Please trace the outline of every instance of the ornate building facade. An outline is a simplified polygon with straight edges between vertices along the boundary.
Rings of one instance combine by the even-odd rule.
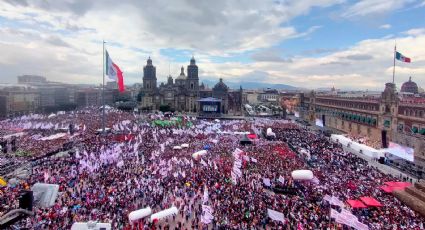
[[[225,85],[222,79],[211,89],[209,89],[202,83],[200,86],[199,82],[198,67],[193,56],[187,68],[187,76],[182,65],[180,75],[174,80],[173,80],[172,76],[168,76],[167,82],[157,86],[156,67],[152,64],[152,60],[149,58],[143,69],[143,85],[141,89],[142,96],[141,101],[141,108],[147,110],[159,110],[161,106],[165,105],[176,111],[197,113],[199,109],[198,99],[210,97],[221,99],[222,113],[228,113],[236,115],[243,115],[242,105],[244,100],[242,87],[240,90],[232,91]]]
[[[347,133],[358,136],[364,136],[381,144],[381,147],[387,147],[390,141],[395,142],[414,149],[415,158],[415,162],[419,165],[425,166],[425,98],[409,97],[402,97],[397,93],[395,84],[391,83],[386,83],[385,88],[380,97],[370,97],[366,96],[354,98],[349,98],[332,95],[319,95],[314,92],[300,95],[300,116],[314,124],[317,118],[322,120],[325,126]]]

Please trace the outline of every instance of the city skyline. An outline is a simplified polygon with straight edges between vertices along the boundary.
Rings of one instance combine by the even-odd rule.
[[[412,59],[412,63],[396,63],[396,83],[398,87],[410,77],[421,86],[425,86],[425,32],[425,22],[420,19],[425,7],[425,1],[404,0],[394,1],[354,1],[333,0],[311,1],[247,1],[242,4],[237,1],[219,1],[210,6],[207,1],[144,2],[124,1],[117,5],[83,1],[51,2],[33,0],[23,1],[10,0],[0,3],[0,28],[2,35],[0,44],[3,54],[0,58],[0,83],[12,83],[18,75],[32,74],[45,76],[52,81],[71,83],[100,84],[102,74],[102,39],[106,40],[109,53],[123,70],[126,84],[141,83],[143,66],[150,55],[157,69],[158,82],[165,82],[168,74],[177,77],[181,66],[186,66],[193,54],[198,62],[200,80],[222,78],[226,81],[235,82],[240,80],[289,85],[308,88],[336,87],[343,89],[359,89],[382,90],[384,83],[392,80],[393,51],[395,39],[399,51]]]

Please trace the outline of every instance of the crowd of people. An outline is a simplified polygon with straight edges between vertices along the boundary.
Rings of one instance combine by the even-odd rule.
[[[380,141],[370,139],[370,138],[358,135],[348,134],[343,135],[354,141],[358,143],[363,144],[370,147],[377,149],[380,149],[382,147]]]
[[[165,117],[160,114],[137,115],[111,109],[107,114],[107,126],[113,130],[106,135],[98,135],[98,130],[102,128],[101,114],[95,107],[75,112],[60,114],[53,117],[40,117],[0,121],[3,131],[12,130],[25,133],[17,138],[18,149],[30,152],[35,155],[21,157],[22,162],[62,148],[63,143],[72,142],[72,149],[62,157],[46,157],[35,160],[30,177],[0,188],[0,216],[19,206],[17,196],[22,189],[29,189],[35,183],[59,184],[59,194],[54,205],[48,208],[34,207],[35,215],[19,222],[16,226],[22,229],[70,229],[73,223],[92,221],[111,223],[113,229],[331,229],[343,228],[329,216],[331,205],[323,199],[325,195],[337,197],[341,200],[356,199],[362,196],[373,196],[382,203],[383,207],[356,209],[345,206],[363,223],[371,229],[423,229],[423,218],[389,194],[382,192],[379,188],[383,182],[396,180],[368,166],[365,161],[347,152],[324,136],[301,127],[291,121],[265,119],[243,120],[203,120],[183,115],[176,117]],[[146,218],[133,222],[129,222],[128,215],[131,211],[150,207],[154,213],[172,207],[177,207],[179,211],[177,215],[153,222]],[[292,179],[291,172],[300,169],[308,169],[313,171],[317,183],[301,182]],[[235,151],[238,147],[242,153],[241,177],[232,178],[232,168],[235,163]],[[61,133],[70,123],[75,124],[75,133],[55,139],[40,139]],[[284,214],[284,221],[273,220],[268,214],[268,208]],[[212,208],[212,220],[206,222],[203,218],[203,204]],[[242,145],[240,141],[246,133],[256,134],[251,144]],[[284,194],[274,191],[275,187],[295,189],[296,194]],[[270,139],[265,137],[266,129],[271,127],[276,136]],[[199,157],[193,157],[193,153],[206,149],[206,153]],[[166,125],[159,125],[158,120],[174,120]],[[0,155],[4,162],[11,158],[12,154]],[[271,183],[265,186],[264,179],[268,179]],[[308,152],[307,158],[302,152]]]

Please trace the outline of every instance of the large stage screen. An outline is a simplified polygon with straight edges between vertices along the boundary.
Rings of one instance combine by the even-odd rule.
[[[218,110],[218,105],[205,105],[204,103],[203,107],[202,107],[204,112],[217,112]]]
[[[386,152],[391,154],[409,161],[414,161],[414,149],[409,147],[398,144],[393,142],[389,142],[389,147],[383,150]]]

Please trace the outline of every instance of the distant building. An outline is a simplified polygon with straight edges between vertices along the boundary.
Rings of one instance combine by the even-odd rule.
[[[101,90],[99,89],[82,89],[76,91],[75,100],[76,103],[78,107],[96,106],[101,105]]]
[[[279,93],[276,89],[272,89],[268,88],[269,89],[265,89],[262,93],[261,91],[259,97],[261,102],[270,103],[268,102],[277,103],[279,100]]]
[[[354,135],[368,137],[369,139],[378,143],[384,148],[388,146],[390,141],[395,142],[414,149],[415,164],[425,166],[425,98],[415,97],[401,97],[396,91],[395,83],[387,83],[384,90],[380,96],[370,96],[348,97],[329,95],[320,95],[313,92],[300,95],[300,108],[299,110],[301,117],[309,121],[314,124],[317,119],[321,120],[324,126]],[[402,90],[412,92],[416,91],[418,86],[410,81],[403,84]]]
[[[251,90],[252,91],[245,91],[245,92],[247,99],[247,103],[251,105],[256,105],[260,102],[259,99],[259,94],[260,96],[259,92]]]
[[[207,89],[204,84],[199,85],[198,67],[193,56],[187,68],[187,76],[186,76],[184,67],[182,67],[179,75],[175,80],[169,75],[166,83],[161,83],[158,87],[157,84],[156,67],[152,64],[152,60],[149,58],[143,69],[143,86],[140,91],[142,95],[141,108],[147,110],[159,110],[161,106],[167,106],[173,110],[185,112],[198,112],[199,108],[198,100],[201,98],[214,97],[222,100],[221,104],[222,108],[219,110],[223,113],[241,114],[242,102],[244,98],[242,95],[242,89],[238,90],[236,93],[229,89],[224,83],[222,79],[211,89]]]
[[[8,87],[0,90],[0,117],[14,116],[28,114],[36,111],[39,107],[40,100],[39,96],[39,92],[33,88],[29,87],[20,87],[14,86],[16,87]]]

